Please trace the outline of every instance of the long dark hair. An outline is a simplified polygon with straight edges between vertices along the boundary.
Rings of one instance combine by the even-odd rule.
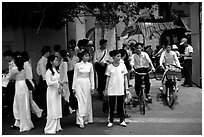
[[[63,60],[63,61],[68,62],[67,55],[67,51],[65,50],[60,50],[59,54],[60,54]]]
[[[24,62],[30,61],[29,60],[29,53],[28,55],[27,51],[23,51],[21,54],[24,60]]]
[[[46,70],[50,69],[52,73],[53,76],[54,74],[54,72],[52,68],[52,63],[55,59],[57,56],[53,55],[50,55],[48,58],[46,66]]]
[[[17,66],[19,71],[23,70],[24,66],[24,60],[22,56],[20,55],[19,55],[15,57],[15,61],[14,62],[16,66]]]

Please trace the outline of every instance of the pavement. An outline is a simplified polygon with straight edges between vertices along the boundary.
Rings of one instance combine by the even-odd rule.
[[[144,115],[141,114],[138,106],[130,105],[126,106],[126,111],[131,117],[126,119],[127,124],[129,125],[125,128],[118,125],[119,119],[115,117],[114,126],[110,128],[106,127],[108,117],[108,113],[103,113],[102,108],[102,102],[98,98],[98,94],[94,93],[92,98],[93,102],[93,109],[94,123],[88,125],[83,129],[81,129],[75,125],[75,113],[72,114],[61,119],[61,123],[63,130],[57,133],[56,135],[202,135],[202,89],[197,87],[184,87],[180,86],[179,91],[175,94],[177,94],[177,100],[175,105],[173,109],[170,109],[166,104],[164,99],[157,97],[161,94],[158,88],[160,85],[160,81],[153,79],[151,81],[151,90],[150,94],[152,98],[153,102],[151,104],[147,104],[146,109],[146,114]],[[45,126],[46,121],[45,117],[39,119],[35,118],[32,119],[35,127],[33,130],[27,132],[19,133],[19,129],[11,129],[10,126],[14,123],[14,119],[10,118],[2,118],[2,135],[44,135],[43,130]],[[134,78],[129,82],[133,87],[130,88],[133,96],[135,95],[134,87]]]

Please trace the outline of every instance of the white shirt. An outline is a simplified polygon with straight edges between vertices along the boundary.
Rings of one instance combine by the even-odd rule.
[[[130,63],[132,67],[133,65],[135,69],[141,68],[145,67],[143,68],[148,68],[150,63],[151,63],[151,60],[149,56],[146,52],[141,52],[141,55],[137,55],[136,53],[132,55]]]
[[[74,68],[75,64],[79,62],[79,58],[78,57],[74,55],[72,58],[68,58],[68,71],[74,70]]]
[[[43,78],[44,81],[45,79],[46,67],[47,61],[47,57],[46,59],[43,55],[42,58],[38,61],[37,65],[37,69],[36,70],[38,75],[40,76],[40,74]]]
[[[185,47],[185,51],[184,54],[185,52],[184,60],[188,59],[192,59],[192,57],[185,57],[190,55],[190,53],[193,53],[193,47],[191,45],[187,45],[189,46]]]
[[[26,61],[25,63],[24,61],[24,68],[26,76],[26,79],[32,80],[33,78],[32,68],[30,63],[28,62],[30,61]]]
[[[106,48],[105,50],[98,49],[95,51],[95,53],[94,53],[94,62],[103,62],[103,63],[108,63],[106,61],[109,60],[109,55],[108,55],[109,54]],[[106,54],[104,55],[104,54]],[[103,59],[101,60],[101,59]],[[104,57],[103,56],[104,56]],[[103,57],[103,58],[102,57]]]
[[[161,66],[164,62],[165,67],[167,65],[173,64],[172,65],[180,66],[180,63],[176,54],[176,52],[172,51],[169,52],[169,53],[165,51],[161,54],[160,60],[160,64]]]
[[[126,67],[124,63],[120,63],[117,67],[112,64],[109,64],[108,66],[105,74],[110,77],[108,85],[108,90],[107,88],[108,94],[109,96],[122,95],[124,95],[124,75],[128,73]]]
[[[60,81],[61,83],[68,82],[67,70],[69,69],[67,69],[68,65],[67,62],[66,62],[62,60],[61,61],[61,62],[59,66],[60,77]]]

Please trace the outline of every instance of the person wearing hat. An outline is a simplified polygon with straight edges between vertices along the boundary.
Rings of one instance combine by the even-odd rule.
[[[159,62],[160,65],[165,71],[167,66],[168,68],[168,65],[174,65],[180,68],[182,68],[180,64],[179,60],[176,54],[176,52],[172,51],[173,45],[172,46],[168,44],[166,44],[165,47],[166,47],[164,52],[161,54]],[[161,86],[159,88],[161,92],[166,93],[162,90],[165,90],[165,84],[164,84],[166,81],[166,73],[164,73],[162,79]],[[177,92],[179,89],[178,87],[179,83],[177,80],[176,87]],[[174,47],[175,49],[175,46]]]
[[[105,90],[106,78],[105,73],[109,57],[108,54],[107,47],[106,49],[107,44],[107,40],[106,39],[102,39],[99,41],[100,47],[100,48],[95,50],[93,62],[94,62],[94,68],[97,74],[98,78],[98,88],[97,90],[99,95],[99,99],[102,100],[103,98],[103,91]]]
[[[181,85],[183,86],[187,86],[192,87],[192,62],[193,48],[192,46],[188,44],[187,39],[188,38],[182,38],[181,41],[180,45],[183,45],[185,48],[184,54],[182,54],[180,55],[184,57],[184,76],[185,80],[183,84]]]
[[[173,44],[172,47],[172,52],[173,50],[176,54],[179,59],[180,57],[180,52],[179,54],[177,45]]]

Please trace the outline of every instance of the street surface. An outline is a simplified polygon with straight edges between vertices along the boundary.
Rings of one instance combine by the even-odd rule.
[[[84,129],[81,129],[75,125],[75,113],[61,119],[61,123],[63,130],[57,133],[56,135],[202,135],[202,89],[195,87],[184,87],[180,86],[180,90],[177,93],[177,101],[175,106],[172,110],[167,106],[164,99],[157,98],[160,93],[158,89],[160,85],[160,81],[152,79],[151,91],[150,93],[153,99],[153,103],[147,105],[146,110],[146,114],[142,115],[139,110],[140,107],[132,105],[126,106],[126,111],[131,117],[126,119],[127,123],[127,127],[123,127],[119,126],[119,119],[115,118],[114,126],[110,128],[106,127],[108,114],[102,112],[102,101],[99,100],[96,92],[93,96],[93,103],[94,123],[86,125]],[[2,118],[2,135],[44,135],[43,131],[45,126],[46,121],[45,117],[38,119],[33,119],[33,121],[35,128],[31,131],[20,133],[18,129],[11,129],[10,126],[14,123],[14,119]],[[130,92],[134,95],[135,93],[133,87],[132,87]],[[134,86],[134,79],[129,82]]]

